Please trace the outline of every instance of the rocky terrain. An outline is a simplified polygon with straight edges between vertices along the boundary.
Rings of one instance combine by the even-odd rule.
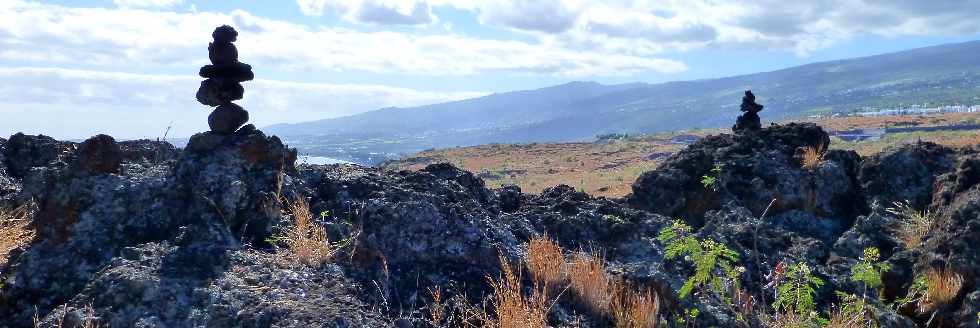
[[[563,248],[570,259],[578,251],[599,250],[606,263],[603,272],[657,293],[661,323],[673,327],[783,327],[793,311],[807,305],[773,308],[790,264],[824,283],[813,286],[813,310],[824,316],[847,302],[839,292],[858,295],[863,301],[859,319],[884,327],[977,327],[980,304],[980,254],[974,246],[980,239],[980,151],[974,148],[952,149],[929,143],[908,144],[865,158],[852,151],[832,150],[814,158],[807,151],[826,146],[830,138],[818,125],[793,123],[739,133],[708,136],[666,159],[658,168],[640,175],[627,198],[594,197],[561,184],[530,195],[513,186],[490,190],[478,176],[448,164],[432,164],[419,171],[390,171],[353,165],[295,166],[296,152],[248,124],[233,134],[199,133],[182,149],[151,141],[118,142],[102,134],[80,144],[21,134],[0,140],[0,207],[27,209],[32,239],[10,251],[0,269],[0,327],[64,326],[161,327],[432,327],[434,293],[486,312],[475,324],[506,328],[492,300],[499,289],[488,283],[501,275],[502,263],[520,263],[529,257],[528,241],[546,234]],[[331,262],[310,264],[292,260],[277,237],[296,222],[295,200],[305,199],[332,241],[341,241]],[[712,287],[701,286],[684,296],[685,281],[701,271],[700,255],[672,256],[670,237],[662,233],[682,225],[693,227],[688,236],[713,249],[730,248],[732,270],[707,265]],[[569,291],[550,296],[546,323],[556,327],[609,327],[619,325],[614,316],[590,310],[583,292]],[[880,287],[854,278],[853,271],[866,263],[891,265],[879,275]],[[913,242],[900,232],[916,212],[928,222]],[[920,276],[928,287],[920,302],[893,303],[921,291]],[[935,272],[945,272],[947,294],[940,294]],[[879,251],[877,260],[865,254],[873,247]],[[526,273],[517,278],[530,284]]]

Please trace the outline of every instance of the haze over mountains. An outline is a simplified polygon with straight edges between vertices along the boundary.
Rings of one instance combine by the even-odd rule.
[[[656,84],[635,83],[606,86],[595,82],[575,82],[534,90],[500,93],[472,99],[410,108],[386,108],[346,117],[293,124],[272,125],[262,129],[280,136],[306,153],[366,163],[376,163],[388,158],[425,149],[495,143],[553,142],[588,140],[605,133],[649,133],[672,130],[730,126],[739,112],[737,108],[744,90],[752,89],[765,109],[761,114],[764,121],[788,119],[816,114],[849,113],[868,107],[887,108],[913,104],[943,105],[950,104],[973,105],[980,101],[980,41],[970,41],[853,59],[817,63],[775,71],[723,78]]]

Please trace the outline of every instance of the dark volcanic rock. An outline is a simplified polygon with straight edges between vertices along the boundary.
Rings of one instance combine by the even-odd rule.
[[[744,113],[738,117],[736,123],[732,128],[733,132],[752,131],[757,131],[761,129],[761,120],[757,113],[765,107],[755,102],[755,96],[752,92],[746,90],[739,109]]]
[[[951,303],[937,311],[934,327],[974,322],[980,298],[980,255],[974,245],[980,241],[980,156],[976,150],[954,151],[928,144],[907,145],[864,160],[850,151],[829,151],[814,169],[802,169],[798,155],[802,146],[827,146],[828,134],[813,124],[786,124],[735,135],[709,136],[667,159],[658,169],[643,174],[634,184],[634,193],[626,199],[596,198],[561,184],[530,195],[513,186],[490,191],[479,177],[448,164],[430,165],[419,171],[393,172],[353,165],[294,165],[297,153],[248,124],[232,133],[197,133],[181,152],[168,144],[144,140],[117,143],[107,136],[95,136],[78,147],[43,137],[17,135],[0,145],[0,206],[37,202],[31,224],[38,236],[0,269],[0,327],[32,326],[36,310],[39,323],[76,325],[93,316],[103,325],[127,327],[324,327],[426,326],[418,309],[427,302],[426,289],[442,286],[443,296],[467,295],[473,304],[491,293],[486,278],[498,276],[500,257],[514,263],[527,256],[527,239],[546,234],[569,252],[600,249],[611,274],[657,291],[668,322],[690,307],[702,311],[694,327],[732,327],[740,325],[726,301],[708,292],[697,292],[682,301],[676,294],[695,268],[684,258],[665,260],[665,247],[655,237],[674,218],[695,225],[694,236],[718,241],[738,253],[742,287],[758,301],[756,309],[771,307],[773,291],[763,277],[779,263],[806,262],[827,284],[816,291],[818,308],[823,312],[835,301],[834,290],[862,294],[862,286],[849,280],[850,272],[865,247],[877,247],[893,269],[886,274],[882,291],[867,291],[875,317],[884,328],[922,326],[931,314],[902,316],[880,303],[903,296],[914,276],[936,267],[951,267],[965,278],[964,288]],[[274,232],[290,227],[285,204],[298,198],[308,199],[315,220],[325,226],[331,241],[345,245],[330,263],[318,266],[298,264],[272,248]],[[883,210],[883,203],[907,199],[940,215],[921,248],[905,249],[892,231],[898,219]],[[554,305],[550,322],[556,326],[607,327],[610,319],[582,308],[571,290]],[[703,175],[715,176],[715,185],[707,188],[700,183]],[[7,177],[14,166],[22,175]]]
[[[216,28],[212,33],[212,37],[215,42],[222,43],[229,43],[237,41],[238,32],[230,26],[226,25],[223,25]]]
[[[64,142],[58,141],[50,137],[42,135],[34,136],[17,133],[9,138],[2,149],[3,154],[8,173],[13,177],[18,178],[23,178],[31,168],[58,165],[62,166],[67,165],[68,159],[76,148],[75,144],[68,142]]]
[[[71,166],[73,171],[83,174],[118,173],[123,159],[123,153],[121,148],[111,136],[101,134],[85,140],[79,147]]]
[[[225,43],[217,42],[209,43],[208,49],[210,61],[215,65],[227,65],[238,61],[238,52],[236,47],[230,42]]]
[[[208,124],[213,132],[221,134],[230,134],[239,129],[242,125],[248,121],[249,117],[248,112],[233,103],[227,103],[217,107],[208,117]]]
[[[771,217],[799,210],[830,221],[838,229],[848,228],[855,212],[862,204],[852,177],[853,158],[846,156],[831,158],[812,171],[804,170],[793,157],[798,147],[824,145],[830,142],[828,135],[817,125],[792,123],[785,125],[773,125],[750,135],[726,135],[710,136],[698,141],[671,157],[656,170],[642,174],[633,185],[633,193],[629,198],[631,205],[668,216],[682,219],[697,227],[702,226],[705,213],[731,202],[760,214],[775,200],[769,213]],[[706,188],[702,183],[702,176],[715,176],[715,185]],[[720,173],[711,172],[716,164],[722,168]]]
[[[239,100],[243,98],[244,92],[243,86],[239,83],[229,79],[222,79],[209,79],[202,81],[200,86],[196,95],[197,100],[204,105],[213,106],[217,106],[228,103],[234,100]]]
[[[133,140],[118,142],[123,153],[123,161],[130,163],[157,163],[174,160],[177,158],[179,152],[175,146],[165,141],[155,141],[144,139],[139,140]]]
[[[864,193],[869,196],[869,202],[876,202],[881,206],[886,207],[890,206],[895,202],[909,201],[916,209],[924,209],[930,202],[932,198],[934,180],[936,176],[952,171],[955,165],[952,150],[942,146],[927,142],[904,145],[896,148],[887,149],[866,159],[862,164],[859,171],[858,178]]]
[[[227,224],[237,236],[262,245],[270,234],[271,227],[281,219],[279,199],[286,169],[295,165],[295,151],[285,147],[277,137],[268,137],[253,128],[244,128],[233,134],[222,134],[211,132],[200,133],[191,137],[174,168],[174,178],[179,182],[176,191],[189,212],[197,213],[198,218],[208,218]]]
[[[217,66],[215,65],[208,65],[202,66],[199,72],[199,76],[206,78],[221,78],[232,81],[239,82],[249,81],[255,78],[250,65],[240,62],[236,62],[226,65]]]
[[[206,133],[194,135],[172,170],[168,165],[151,166],[141,170],[124,170],[117,174],[79,175],[56,165],[33,170],[19,198],[37,199],[39,207],[32,225],[37,231],[37,237],[14,263],[1,269],[0,321],[15,326],[29,325],[36,309],[42,318],[59,305],[71,301],[92,303],[102,317],[110,318],[123,326],[132,326],[140,322],[170,326],[183,326],[198,319],[193,316],[207,308],[209,297],[198,290],[228,269],[227,253],[241,249],[243,243],[262,244],[271,233],[271,227],[283,221],[278,195],[287,166],[292,166],[295,154],[274,137],[270,138],[251,128],[229,135]],[[91,144],[92,154],[103,153],[109,139],[97,136]],[[86,163],[81,155],[74,161],[83,167],[103,169],[102,157]],[[287,315],[280,320],[292,320]]]
[[[348,268],[361,283],[370,284],[374,281],[387,281],[391,290],[400,291],[414,290],[415,286],[447,286],[450,281],[473,282],[484,280],[487,274],[497,272],[499,267],[498,254],[515,260],[519,253],[519,241],[511,231],[509,221],[497,219],[499,212],[495,195],[483,186],[483,181],[469,173],[448,165],[432,165],[421,171],[388,173],[379,169],[345,165],[304,166],[299,169],[300,185],[296,185],[296,192],[312,195],[310,202],[315,214],[327,210],[337,219],[331,223],[337,231],[344,231],[345,227],[354,226],[360,229],[354,253],[353,265]],[[410,304],[409,294],[386,295],[391,302],[406,306]],[[470,284],[465,286],[474,290],[468,295],[479,295],[487,291],[485,284]]]

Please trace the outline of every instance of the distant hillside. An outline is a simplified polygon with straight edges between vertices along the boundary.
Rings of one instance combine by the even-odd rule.
[[[592,82],[575,82],[541,89],[497,94],[467,100],[410,108],[387,108],[346,117],[294,124],[283,124],[266,127],[266,131],[282,136],[292,144],[311,154],[349,159],[364,163],[376,163],[392,156],[426,149],[494,143],[546,142],[587,140],[604,133],[649,133],[671,130],[729,126],[738,114],[737,109],[743,90],[752,89],[766,107],[762,114],[763,120],[783,120],[820,113],[838,113],[854,111],[865,106],[888,107],[906,104],[980,104],[980,44],[980,40],[966,43],[944,45],[868,57],[811,64],[770,72],[716,79],[650,84],[604,85]]]

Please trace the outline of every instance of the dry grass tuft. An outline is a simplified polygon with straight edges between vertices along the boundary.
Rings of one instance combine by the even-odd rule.
[[[615,294],[610,305],[610,310],[617,328],[658,328],[660,303],[659,299],[653,291],[649,289],[638,290],[631,287],[621,281],[617,281],[614,285]]]
[[[610,312],[610,302],[615,288],[614,281],[607,273],[605,263],[601,256],[594,252],[591,253],[579,252],[573,256],[572,261],[566,264],[566,270],[571,289],[578,295],[580,302],[587,307],[593,312],[599,314]]]
[[[886,209],[886,211],[897,216],[902,220],[895,229],[895,232],[906,249],[913,249],[919,246],[926,235],[930,232],[935,216],[929,211],[918,211],[914,209],[908,201],[904,202],[895,202],[892,207]]]
[[[815,147],[811,146],[804,147],[802,161],[802,166],[804,169],[811,170],[816,169],[824,160],[824,155],[826,152],[826,145],[819,145]]]
[[[29,227],[28,209],[25,205],[12,210],[8,210],[0,208],[0,265],[5,264],[8,256],[11,251],[25,245],[31,241],[35,234]]]
[[[496,314],[496,318],[484,318],[485,327],[502,328],[547,328],[547,314],[551,308],[544,289],[538,288],[533,288],[531,294],[525,297],[520,276],[514,273],[513,269],[505,258],[501,257],[502,276],[497,280],[487,277],[494,292],[492,302]]]
[[[839,308],[831,311],[830,314],[829,321],[825,327],[826,328],[844,328],[863,327],[867,326],[866,318],[863,312],[858,313],[845,311],[844,309]]]
[[[340,248],[344,246],[346,242],[332,244],[328,239],[325,228],[321,223],[315,222],[306,200],[302,198],[296,198],[289,206],[294,224],[273,239],[285,245],[285,251],[281,253],[287,256],[289,260],[312,266],[320,266],[330,261]]]
[[[550,291],[558,290],[563,281],[563,274],[565,263],[565,258],[559,245],[545,234],[544,236],[532,238],[529,242],[527,264],[528,270],[535,284]]]
[[[932,269],[925,274],[925,278],[927,289],[924,297],[919,302],[919,310],[924,313],[929,312],[953,301],[958,295],[963,286],[964,279],[961,275],[950,269],[946,268],[940,269]]]

